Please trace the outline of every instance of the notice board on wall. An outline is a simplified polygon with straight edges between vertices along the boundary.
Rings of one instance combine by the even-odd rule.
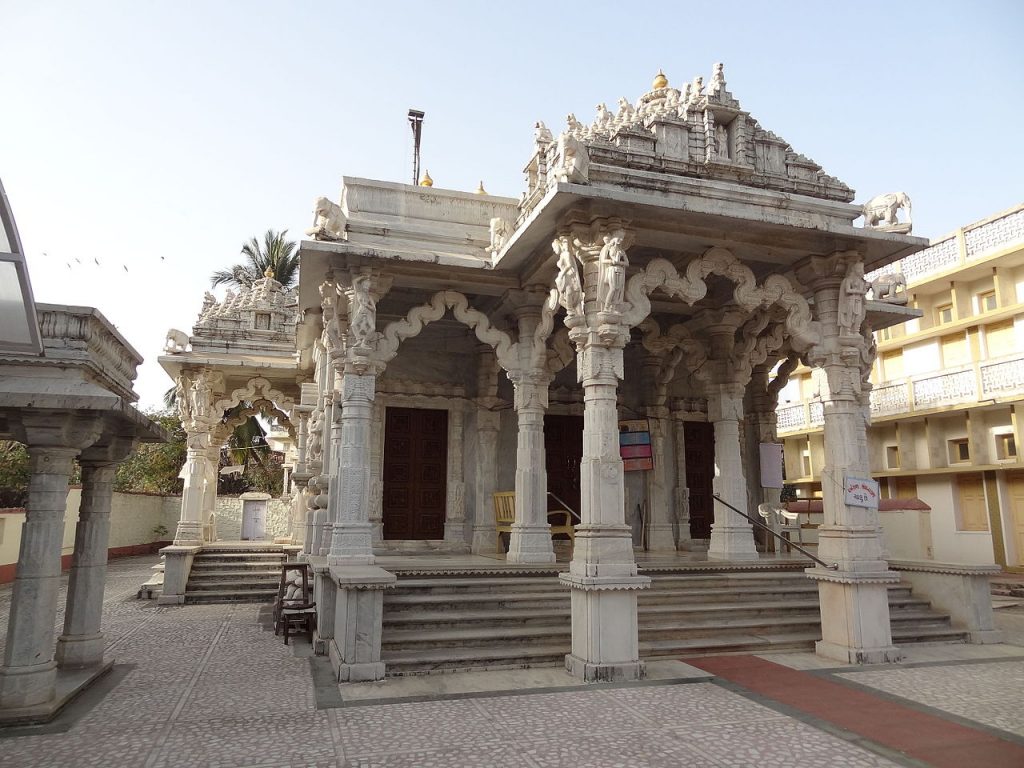
[[[624,471],[644,471],[653,469],[653,457],[649,421],[646,419],[620,420],[619,430],[620,455],[623,461]]]

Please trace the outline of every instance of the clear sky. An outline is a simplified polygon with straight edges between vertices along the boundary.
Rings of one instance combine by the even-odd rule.
[[[958,2],[621,2],[387,2],[202,2],[198,0],[0,0],[0,171],[20,227],[37,301],[96,305],[146,358],[137,386],[143,407],[155,406],[171,383],[156,363],[168,327],[190,331],[213,270],[235,264],[243,241],[274,227],[297,237],[312,223],[312,201],[322,194],[337,200],[343,174],[403,182],[411,179],[411,135],[405,115],[410,107],[425,110],[423,162],[438,186],[473,191],[481,179],[490,193],[518,197],[538,118],[558,133],[568,112],[589,123],[597,103],[641,96],[660,67],[677,87],[724,61],[729,90],[761,123],[856,189],[858,203],[880,192],[904,190],[913,198],[914,235],[934,237],[1024,201],[1024,4],[1018,0]]]

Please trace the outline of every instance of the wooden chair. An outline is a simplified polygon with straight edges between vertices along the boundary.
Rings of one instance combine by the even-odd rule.
[[[495,511],[497,542],[497,551],[500,553],[505,551],[501,539],[502,532],[511,534],[512,525],[515,521],[515,491],[495,492],[493,496]],[[548,510],[548,521],[552,536],[560,534],[566,534],[571,542],[574,543],[574,529],[571,513],[566,509]]]
[[[278,595],[274,602],[273,615],[275,636],[283,631],[285,645],[289,642],[290,630],[308,633],[311,644],[316,626],[316,605],[314,599],[308,563],[290,562],[282,564]],[[296,574],[301,574],[301,587],[293,583],[297,580]]]

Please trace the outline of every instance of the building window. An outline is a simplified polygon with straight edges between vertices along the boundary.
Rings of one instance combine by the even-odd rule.
[[[917,499],[917,486],[915,477],[898,477],[893,479],[893,498],[902,498]]]
[[[957,477],[957,483],[959,494],[959,512],[958,529],[962,531],[989,531],[985,492],[983,478],[981,474],[970,474]]]
[[[810,477],[812,473],[810,450],[804,450],[801,455],[801,467],[804,477]]]
[[[997,303],[995,291],[980,292],[977,296],[978,304],[978,311],[981,312],[994,311],[997,307]]]
[[[965,463],[970,461],[969,439],[965,438],[961,438],[948,441],[948,454],[950,463]]]
[[[890,341],[892,338],[892,327],[887,327],[878,331],[878,337],[879,341]]]
[[[995,435],[996,451],[996,458],[1001,461],[1012,460],[1017,457],[1017,449],[1015,441],[1015,437],[1013,433],[1003,433]]]
[[[952,304],[947,304],[936,307],[936,320],[937,324],[947,324],[953,322],[953,308]]]
[[[886,457],[887,467],[890,469],[899,469],[900,465],[900,456],[899,447],[896,445],[886,446]]]

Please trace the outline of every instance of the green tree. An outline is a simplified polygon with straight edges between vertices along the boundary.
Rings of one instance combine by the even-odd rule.
[[[23,444],[12,441],[0,441],[0,507],[23,507],[26,499],[29,476],[29,458],[27,449]]]
[[[266,271],[269,267],[273,273],[273,277],[287,288],[295,284],[298,279],[298,254],[294,253],[297,243],[285,239],[288,230],[277,232],[268,228],[264,236],[262,245],[255,236],[244,244],[240,253],[246,257],[246,262],[235,265],[228,269],[215,271],[211,277],[211,286],[225,285],[235,288],[247,287],[264,277]]]
[[[185,433],[177,416],[171,412],[166,411],[145,414],[170,432],[171,440],[166,443],[141,443],[118,468],[115,476],[114,490],[122,492],[137,492],[167,494],[178,494],[182,492],[183,482],[178,476],[186,458],[186,448]]]

